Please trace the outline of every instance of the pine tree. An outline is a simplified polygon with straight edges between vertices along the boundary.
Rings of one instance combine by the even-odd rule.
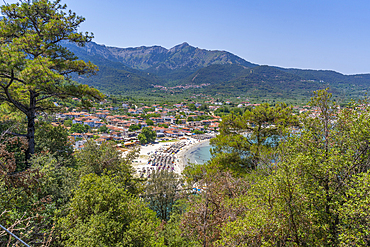
[[[66,5],[61,5],[59,1],[41,0],[37,1],[21,1],[15,4],[6,4],[1,7],[2,18],[0,22],[0,104],[5,103],[14,107],[27,117],[27,132],[28,148],[26,152],[26,162],[35,151],[35,119],[37,114],[43,111],[55,109],[51,99],[56,98],[64,99],[68,97],[81,97],[85,103],[88,99],[99,99],[103,96],[98,90],[90,88],[86,85],[80,85],[73,82],[70,77],[71,73],[86,74],[93,74],[97,71],[97,67],[90,63],[80,60],[72,53],[62,46],[61,42],[71,42],[82,46],[93,38],[92,34],[86,33],[78,33],[77,28],[85,19],[70,11],[65,13]]]

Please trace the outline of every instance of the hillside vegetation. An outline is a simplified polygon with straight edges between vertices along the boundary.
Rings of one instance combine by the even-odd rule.
[[[278,97],[282,99],[301,99],[311,96],[313,91],[329,87],[335,97],[350,98],[359,98],[365,95],[370,85],[370,74],[352,75],[344,75],[334,71],[290,69],[253,64],[235,55],[225,51],[211,51],[194,47],[185,42],[170,49],[157,46],[147,47],[125,48],[109,47],[91,42],[84,47],[79,47],[67,43],[63,44],[80,58],[86,61],[90,61],[99,66],[100,70],[95,77],[73,77],[79,82],[93,86],[108,94],[135,95],[154,94],[158,96],[167,94],[154,89],[155,85],[174,87],[181,85],[195,85],[210,84],[195,90],[191,88],[187,90],[174,91],[178,97],[184,97],[189,94],[201,93],[213,96],[219,94],[227,96],[240,96],[265,98]]]
[[[282,103],[243,104],[246,107],[218,108],[186,101],[180,104],[149,104],[113,95],[107,99],[96,89],[70,80],[70,74],[94,74],[98,67],[80,60],[59,43],[59,39],[83,45],[92,39],[92,35],[77,32],[77,28],[85,19],[68,10],[59,1],[37,0],[1,5],[0,37],[0,246],[87,247],[133,246],[141,247],[282,246],[370,246],[370,210],[369,206],[370,186],[370,100],[340,106],[327,90],[317,90],[308,105],[298,108]],[[90,54],[87,50],[77,56],[85,59],[91,58],[102,67],[95,80],[74,76],[80,81],[88,80],[106,91],[113,90],[130,93],[147,92],[177,95],[177,91],[190,92],[204,90],[215,94],[226,93],[254,94],[266,92],[292,97],[328,83],[333,86],[343,84],[306,79],[301,75],[266,66],[247,66],[228,53],[199,51],[183,43],[178,52],[160,62],[167,72],[153,74],[120,62],[118,57],[107,54]],[[180,164],[200,143],[214,135],[210,160],[202,164]],[[155,143],[157,133],[165,135],[164,141],[174,141],[163,145]],[[186,86],[165,87],[158,84],[190,83]],[[355,89],[365,85],[365,79],[350,84]],[[204,54],[203,58],[189,58],[194,53]],[[170,67],[168,58],[175,62]],[[206,132],[211,135],[197,135]]]

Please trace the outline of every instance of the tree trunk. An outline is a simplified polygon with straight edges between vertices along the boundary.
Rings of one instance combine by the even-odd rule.
[[[35,134],[35,116],[34,112],[29,115],[27,115],[28,124],[27,127],[27,132],[28,148],[26,151],[26,163],[27,169],[29,166],[29,161],[31,157],[35,152],[35,142],[34,138]]]
[[[28,147],[26,151],[25,164],[26,162],[26,168],[29,168],[29,161],[31,157],[35,152],[35,130],[36,106],[36,99],[37,95],[32,91],[30,91],[30,106],[29,110],[27,114],[27,133]]]

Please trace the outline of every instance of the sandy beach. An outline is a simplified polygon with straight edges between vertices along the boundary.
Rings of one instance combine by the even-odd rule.
[[[180,172],[181,173],[186,166],[190,163],[195,163],[195,162],[191,157],[191,153],[201,146],[207,145],[209,144],[209,140],[199,140],[201,141],[196,140],[193,143],[185,147],[179,152],[178,156],[179,160],[179,164]]]
[[[188,163],[189,159],[189,154],[201,145],[207,145],[210,139],[202,140],[198,140],[190,137],[179,140],[176,140],[172,142],[161,142],[153,144],[144,145],[140,146],[140,153],[138,158],[134,160],[132,164],[135,169],[140,176],[144,173],[147,174],[154,170],[161,169],[169,169],[179,174],[181,174],[185,167]],[[157,163],[154,167],[153,160],[159,157],[166,157],[167,165],[159,165],[159,167]],[[170,154],[168,150],[172,150]],[[167,160],[171,160],[170,164]]]

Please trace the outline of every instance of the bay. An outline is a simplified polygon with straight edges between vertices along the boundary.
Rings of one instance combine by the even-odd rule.
[[[202,164],[206,162],[211,159],[211,156],[210,151],[212,147],[209,143],[209,141],[207,141],[198,146],[192,150],[191,149],[187,155],[186,154],[186,158],[190,163],[201,164]]]

